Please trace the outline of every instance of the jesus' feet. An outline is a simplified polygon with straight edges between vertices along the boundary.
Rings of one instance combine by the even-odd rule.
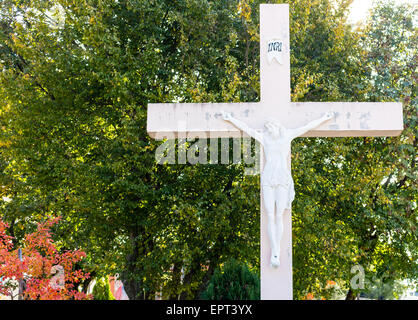
[[[280,261],[279,254],[272,254],[271,257],[271,266],[274,267],[279,267],[280,265]]]

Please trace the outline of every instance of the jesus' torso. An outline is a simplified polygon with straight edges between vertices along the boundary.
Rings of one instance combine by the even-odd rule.
[[[265,165],[261,175],[261,185],[270,186],[275,187],[279,185],[288,188],[292,186],[293,182],[289,165],[289,160],[291,148],[291,138],[286,137],[275,139],[265,133],[262,143],[264,149],[265,159]]]

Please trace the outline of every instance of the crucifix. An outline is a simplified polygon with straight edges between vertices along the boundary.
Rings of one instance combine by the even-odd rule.
[[[298,136],[310,137],[396,136],[402,132],[403,127],[402,104],[395,102],[382,103],[324,102],[290,102],[290,56],[289,33],[289,4],[260,4],[260,102],[252,103],[186,103],[148,104],[147,130],[151,137],[158,138],[181,136],[211,138],[241,137],[241,133],[259,140],[262,148],[260,166],[263,170],[261,174],[261,215],[260,247],[261,255],[261,299],[272,300],[293,300],[292,272],[291,203],[294,197],[293,184],[290,173],[290,140]]]

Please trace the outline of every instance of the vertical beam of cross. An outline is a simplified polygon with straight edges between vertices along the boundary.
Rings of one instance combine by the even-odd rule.
[[[290,60],[289,21],[289,7],[287,3],[279,6],[275,4],[264,4],[260,6],[260,102],[270,104],[279,107],[286,110],[290,101]],[[269,47],[267,43],[275,41],[282,42],[281,49],[281,60],[279,64],[277,61],[269,61],[268,56]]]
[[[289,20],[289,5],[284,5],[264,4],[260,6],[260,89],[261,103],[266,104],[275,109],[276,114],[284,116],[290,105],[290,61]],[[267,232],[267,216],[262,198],[262,188],[260,188],[260,224],[261,228],[260,233],[260,256],[261,264],[260,268],[261,276],[261,299],[266,300],[274,299],[285,300],[289,300],[293,299],[292,271],[292,231],[291,214],[290,210],[286,210],[283,219],[283,237],[280,244],[281,250],[281,264],[279,268],[272,268],[270,265],[270,245]],[[269,43],[277,42],[282,43],[280,57],[280,62],[268,59]],[[264,163],[263,156],[261,156],[260,165],[262,169]],[[290,166],[290,154],[288,166]]]

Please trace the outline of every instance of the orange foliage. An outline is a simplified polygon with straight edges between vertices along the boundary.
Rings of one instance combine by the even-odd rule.
[[[336,284],[336,282],[334,281],[328,280],[327,282],[327,286],[335,286]]]
[[[314,295],[312,293],[308,293],[305,298],[305,300],[314,300]]]
[[[14,283],[6,280],[15,280],[24,279],[25,286],[23,293],[23,299],[40,300],[66,300],[71,299],[80,300],[91,299],[92,296],[78,291],[76,287],[79,282],[89,277],[89,274],[79,270],[73,270],[75,263],[85,257],[85,253],[79,250],[69,251],[59,253],[53,242],[50,228],[59,221],[59,217],[46,222],[38,224],[37,230],[34,232],[25,236],[22,252],[22,261],[20,261],[18,254],[18,250],[13,250],[12,237],[7,235],[6,232],[8,225],[0,219],[0,280],[0,294],[11,295]],[[62,266],[63,272],[64,280],[61,286],[50,285],[54,282],[51,276],[51,270],[53,266]]]

